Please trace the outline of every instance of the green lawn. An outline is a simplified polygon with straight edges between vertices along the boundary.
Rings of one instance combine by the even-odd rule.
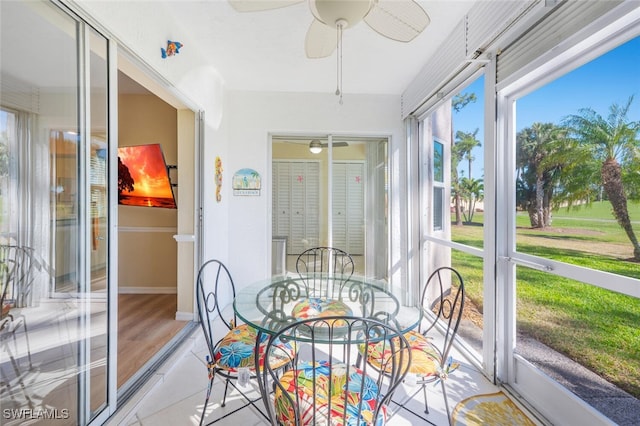
[[[575,360],[640,399],[640,300],[635,298],[523,267],[517,267],[517,321],[518,329]],[[625,255],[611,255],[610,250],[625,250],[632,246],[614,219],[608,220],[607,203],[599,203],[587,216],[584,209],[554,214],[553,227],[543,230],[530,230],[527,215],[518,215],[517,245],[519,251],[578,265],[640,279],[640,264],[623,260]],[[464,276],[468,298],[482,310],[482,259],[453,250],[453,264]],[[482,226],[479,222],[473,226],[452,226],[452,240],[482,248]],[[640,217],[640,206],[633,204],[635,217]],[[474,222],[483,220],[482,215],[475,215]],[[636,227],[640,235],[640,223]]]
[[[595,202],[588,206],[580,206],[569,208],[571,209],[563,208],[558,210],[553,213],[553,218],[562,218],[577,219],[581,218],[592,219],[604,219],[613,220],[613,217],[611,205],[607,200],[602,202]],[[636,202],[628,202],[628,208],[630,217],[632,221],[640,221],[640,203]]]

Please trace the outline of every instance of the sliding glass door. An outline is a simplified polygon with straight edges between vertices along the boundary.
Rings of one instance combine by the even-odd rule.
[[[624,65],[640,55],[640,37],[635,27],[630,33],[636,37],[614,35],[584,50],[581,55],[596,56],[589,62],[565,60],[567,72],[548,73],[543,85],[539,80],[517,82],[500,93],[500,107],[509,128],[504,132],[503,149],[507,154],[507,178],[499,188],[497,199],[503,207],[498,213],[507,225],[503,243],[506,249],[499,265],[504,271],[506,295],[515,303],[507,324],[510,350],[505,354],[505,376],[516,391],[533,401],[553,397],[554,404],[544,407],[549,417],[572,413],[572,419],[581,424],[606,424],[611,421],[624,423],[624,412],[608,402],[615,394],[621,407],[640,397],[638,358],[640,338],[636,320],[640,314],[640,267],[638,188],[638,154],[640,147],[640,110],[634,97],[640,85],[637,73]],[[574,98],[576,87],[585,87],[590,88]]]
[[[331,187],[331,233],[333,246],[344,249],[353,257],[357,274],[383,279],[387,279],[388,269],[387,252],[387,223],[386,219],[387,181],[387,139],[333,137]]]
[[[1,2],[1,14],[0,159],[0,273],[3,285],[2,342],[0,364],[3,386],[1,397],[4,424],[19,424],[34,419],[55,419],[56,424],[86,424],[108,416],[110,363],[108,358],[109,326],[107,234],[108,226],[108,151],[107,40],[96,31],[49,2]]]
[[[287,270],[295,273],[295,258],[305,249],[318,246],[330,246],[342,249],[351,254],[354,259],[356,274],[386,279],[388,270],[387,205],[387,139],[335,136],[330,135],[321,137],[274,137],[272,149],[272,234],[275,241],[286,241]]]

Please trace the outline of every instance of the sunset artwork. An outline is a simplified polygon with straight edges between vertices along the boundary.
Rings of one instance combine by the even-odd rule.
[[[118,202],[123,205],[168,208],[177,208],[167,168],[161,148],[159,144],[143,145],[123,147],[118,147]]]

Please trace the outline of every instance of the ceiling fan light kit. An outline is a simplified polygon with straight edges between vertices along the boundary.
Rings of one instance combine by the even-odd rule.
[[[323,148],[328,148],[329,144],[325,142],[321,142],[321,141],[317,139],[312,139],[309,144],[309,151],[314,154],[318,154],[322,152]],[[331,144],[333,148],[348,147],[349,143],[345,141],[335,141]]]
[[[341,25],[343,29],[349,26],[353,26],[359,22],[368,14],[371,9],[373,4],[373,0],[311,0],[309,3],[312,14],[318,20],[328,26],[335,28]]]
[[[381,35],[393,40],[404,42],[408,42],[412,40],[422,32],[430,22],[430,18],[423,8],[414,0],[308,0],[310,10],[314,18],[307,32],[305,42],[305,51],[308,58],[320,58],[329,57],[337,48],[337,88],[335,94],[339,96],[342,105],[342,31],[364,20],[370,28]],[[247,12],[272,9],[299,3],[303,0],[229,0],[232,7],[241,12]]]
[[[318,140],[312,140],[309,145],[309,151],[313,154],[318,154],[322,152],[322,145],[320,141]]]

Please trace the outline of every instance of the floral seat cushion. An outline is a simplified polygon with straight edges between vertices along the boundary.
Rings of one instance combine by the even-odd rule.
[[[410,346],[411,352],[411,364],[408,373],[417,375],[420,379],[435,376],[442,376],[443,373],[440,368],[441,362],[441,356],[438,350],[432,343],[432,339],[427,337],[416,331],[410,331],[404,334]],[[379,369],[389,370],[391,365],[389,361],[391,350],[391,346],[387,340],[374,343],[370,343],[368,348],[367,359],[370,364]],[[447,373],[450,373],[458,367],[458,362],[449,366]]]
[[[300,320],[315,318],[321,319],[332,316],[351,316],[353,313],[350,307],[340,300],[333,300],[317,298],[307,298],[297,303],[292,310],[292,315],[295,319]],[[321,327],[314,327],[314,334],[321,339],[323,337],[328,338],[330,333],[334,338],[344,334],[348,331],[343,327],[347,324],[344,320],[335,320],[332,324],[326,323],[317,324]],[[325,331],[322,330],[323,326]]]
[[[237,372],[238,368],[248,368],[255,371],[255,358],[254,353],[257,336],[256,330],[246,324],[242,324],[230,330],[217,344],[214,353],[214,359],[215,365],[219,368],[233,372]],[[279,340],[276,345],[277,350],[273,350],[270,359],[270,365],[274,368],[279,368],[290,362],[294,359],[296,351],[295,343],[291,342],[284,343]],[[259,348],[260,356],[260,366],[264,366],[264,352],[268,339],[268,335],[262,334]]]
[[[315,318],[320,318],[332,316],[351,316],[353,313],[350,307],[340,300],[335,300],[316,298],[306,298],[295,305],[292,310],[292,315],[295,319],[300,320]]]
[[[274,396],[275,412],[279,423],[285,426],[292,426],[296,424],[295,405],[297,403],[302,425],[321,424],[329,424],[333,426],[362,425],[371,425],[380,426],[386,423],[386,407],[382,407],[375,422],[373,417],[377,408],[378,387],[374,380],[363,374],[362,370],[352,366],[348,367],[344,364],[337,364],[331,365],[326,361],[320,361],[313,364],[309,362],[301,362],[296,368],[289,370],[283,374],[279,381],[284,390],[277,385]],[[358,409],[362,400],[362,410],[358,419]],[[346,423],[342,421],[346,410]],[[314,378],[316,385],[315,393],[313,388]],[[347,374],[349,378],[347,389]],[[345,405],[345,391],[346,393],[346,408]]]

